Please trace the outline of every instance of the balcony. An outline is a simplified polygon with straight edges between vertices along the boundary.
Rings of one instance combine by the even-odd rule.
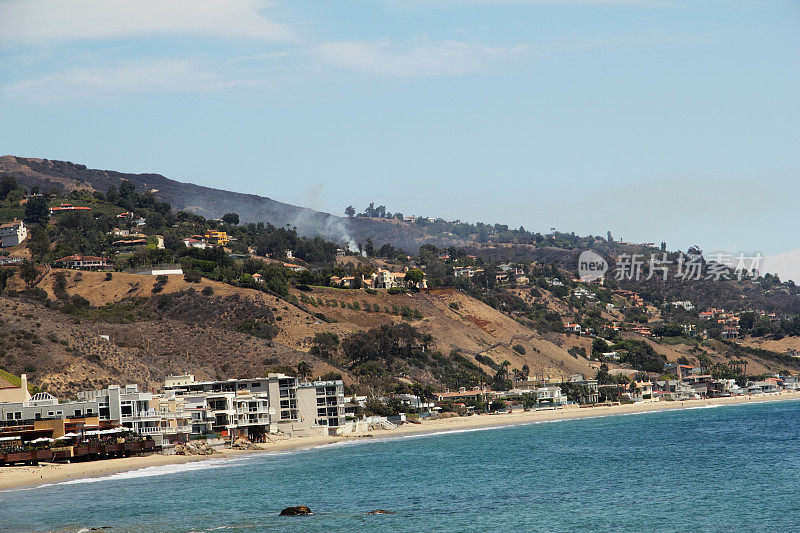
[[[122,419],[127,421],[138,420],[159,420],[163,418],[162,413],[159,412],[153,409],[145,410],[139,411],[132,415],[122,415]]]
[[[158,427],[145,426],[147,427],[141,427],[133,431],[141,435],[151,435],[162,434],[162,428]],[[165,430],[170,428],[163,428]]]

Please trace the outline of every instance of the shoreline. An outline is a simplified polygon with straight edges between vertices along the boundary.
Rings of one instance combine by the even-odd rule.
[[[0,490],[19,489],[83,478],[99,477],[151,467],[181,464],[269,452],[295,451],[343,442],[366,440],[370,441],[402,436],[431,435],[463,430],[473,430],[531,424],[540,422],[569,420],[686,409],[690,408],[759,403],[800,399],[800,391],[761,395],[678,401],[661,401],[622,405],[591,407],[572,406],[554,410],[520,411],[508,414],[488,415],[478,415],[431,420],[416,424],[409,423],[392,430],[376,430],[365,434],[349,436],[322,436],[291,438],[259,445],[262,449],[252,450],[220,449],[221,453],[208,456],[154,455],[67,464],[45,463],[35,466],[20,466],[0,467]]]

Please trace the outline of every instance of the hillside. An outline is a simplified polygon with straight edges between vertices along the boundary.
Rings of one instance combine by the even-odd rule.
[[[38,285],[46,291],[50,304],[18,298],[0,298],[0,327],[3,331],[0,365],[13,373],[29,372],[32,384],[65,396],[83,388],[114,382],[134,382],[153,388],[169,373],[189,371],[201,378],[259,375],[278,365],[295,365],[303,359],[311,363],[316,376],[331,371],[341,372],[350,384],[354,379],[346,369],[334,366],[308,353],[316,333],[329,332],[342,337],[358,331],[403,321],[389,310],[407,305],[422,312],[423,318],[409,323],[434,337],[430,349],[447,354],[457,349],[472,361],[480,353],[499,363],[507,359],[515,369],[527,363],[534,374],[554,377],[593,372],[586,360],[578,360],[556,344],[532,332],[505,315],[461,293],[450,291],[441,294],[371,295],[361,291],[314,288],[313,297],[324,304],[308,306],[307,310],[259,291],[239,288],[207,280],[190,285],[180,276],[172,276],[159,294],[152,295],[155,278],[115,272],[108,282],[104,273],[66,271],[68,294],[86,298],[93,307],[69,316],[55,310],[54,277],[62,270],[54,269]],[[236,312],[266,313],[274,316],[277,333],[272,340],[235,330],[248,317],[229,317]],[[193,292],[188,311],[174,305],[159,315],[158,306],[171,296],[184,299],[187,288]],[[436,382],[432,375],[423,370],[410,378]],[[517,344],[527,347],[525,357],[511,348]],[[378,312],[364,312],[367,303],[382,309]],[[362,311],[343,308],[359,301]],[[329,324],[310,314],[324,312]],[[478,363],[490,376],[494,371],[488,365]],[[204,288],[212,288],[213,295],[201,295]],[[456,311],[449,306],[456,303],[460,310]]]
[[[133,182],[139,191],[152,191],[157,200],[169,203],[174,209],[195,213],[207,218],[217,219],[228,213],[238,213],[242,222],[269,223],[277,227],[296,227],[302,236],[321,236],[342,245],[349,243],[352,248],[369,238],[378,243],[391,243],[398,247],[414,251],[423,243],[445,246],[464,244],[462,239],[448,237],[437,232],[429,233],[422,228],[397,221],[380,219],[349,219],[285,203],[266,197],[211,188],[177,181],[155,173],[134,174],[107,170],[89,169],[85,165],[62,161],[5,155],[0,157],[0,177],[13,176],[21,186],[29,189],[37,186],[41,191],[55,190],[62,194],[76,190],[105,192],[112,186],[118,188],[123,180]]]
[[[449,357],[456,352],[491,377],[501,362],[508,361],[515,370],[527,365],[532,376],[562,379],[576,373],[592,376],[598,367],[574,350],[591,351],[591,338],[549,333],[543,335],[460,291],[448,290],[391,295],[385,292],[370,294],[365,291],[315,287],[309,292],[291,289],[296,305],[260,291],[236,287],[204,279],[199,283],[187,283],[182,276],[172,276],[159,292],[154,293],[155,277],[115,272],[109,281],[105,273],[51,270],[38,285],[47,293],[47,301],[0,297],[0,366],[15,374],[28,372],[31,384],[68,398],[78,390],[129,381],[154,390],[169,373],[192,372],[201,379],[261,375],[280,365],[296,366],[301,360],[311,363],[313,375],[340,372],[349,385],[363,379],[339,360],[312,355],[315,335],[329,332],[342,339],[357,332],[404,322],[433,337],[427,351]],[[406,366],[391,378],[432,383],[441,388],[446,385],[436,373],[435,359],[424,364]],[[682,357],[695,360],[696,342],[662,343],[644,340],[673,363]],[[89,305],[68,312],[58,310],[58,298],[52,288],[59,273],[65,274],[68,297],[84,297]],[[749,355],[748,372],[759,373],[783,367]],[[723,346],[707,342],[702,347],[716,363],[730,360]],[[423,317],[404,320],[394,310],[407,306]]]
[[[226,213],[235,212],[246,222],[268,222],[279,227],[287,225],[296,226],[303,234],[318,235],[340,242],[348,242],[349,233],[340,217],[284,203],[265,197],[222,190],[176,181],[155,173],[135,174],[104,170],[89,169],[84,165],[61,161],[10,156],[0,156],[0,177],[7,175],[15,178],[20,185],[29,188],[36,186],[45,191],[52,189],[67,193],[73,190],[94,190],[106,192],[111,185],[118,188],[123,180],[132,181],[140,191],[152,191],[157,199],[171,204],[175,210],[184,210],[210,218],[219,218]]]

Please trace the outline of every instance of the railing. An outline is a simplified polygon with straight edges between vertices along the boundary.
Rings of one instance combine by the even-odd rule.
[[[158,434],[162,433],[162,429],[166,429],[165,428],[146,426],[148,427],[140,427],[134,431],[142,435],[151,435]]]
[[[134,415],[123,415],[122,418],[128,420],[132,419],[153,418],[162,418],[164,414],[159,412],[154,409],[139,411]]]

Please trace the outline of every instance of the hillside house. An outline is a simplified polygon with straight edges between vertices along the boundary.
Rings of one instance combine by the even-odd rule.
[[[466,277],[471,278],[475,275],[483,272],[483,269],[477,269],[471,266],[467,266],[463,267],[453,267],[453,273],[455,277]]]
[[[734,339],[738,339],[740,336],[740,329],[738,325],[727,325],[724,326],[721,334],[721,338],[727,340]]]
[[[371,274],[371,287],[375,289],[388,289],[396,287],[406,287],[405,277],[408,270],[407,266],[403,272],[393,272],[383,269],[378,269],[378,271]],[[427,288],[427,280],[424,276],[422,281],[416,284],[416,288],[421,289]]]
[[[28,230],[24,222],[15,219],[11,222],[0,225],[0,246],[5,247],[11,247],[16,246],[23,242],[28,237]]]
[[[95,270],[109,268],[113,267],[114,262],[108,258],[93,256],[73,255],[60,258],[54,262],[54,266],[72,269],[78,269]]]
[[[583,287],[579,287],[574,289],[572,294],[575,298],[582,299],[595,299],[596,297],[595,293],[592,292]]]
[[[208,247],[208,244],[203,240],[192,237],[184,238],[181,242],[188,248],[193,248],[204,249]]]
[[[351,288],[355,279],[355,276],[347,276],[343,277],[335,276],[331,276],[330,281],[330,285],[335,286],[340,286],[346,288]]]
[[[139,246],[144,246],[148,243],[146,238],[142,238],[140,239],[130,239],[118,240],[112,243],[113,246],[119,248],[131,248]]]
[[[285,267],[293,271],[294,272],[299,272],[307,270],[307,268],[300,265],[295,264],[291,263],[282,263]]]
[[[204,239],[207,243],[218,246],[226,246],[229,242],[229,238],[226,232],[222,231],[216,231],[210,230],[205,232]]]
[[[581,333],[581,328],[580,324],[574,323],[569,323],[564,326],[566,332],[574,333],[579,334]]]
[[[74,211],[91,211],[91,207],[86,207],[74,206],[71,204],[62,203],[60,206],[54,207],[49,207],[49,214],[52,216],[63,212]]]

